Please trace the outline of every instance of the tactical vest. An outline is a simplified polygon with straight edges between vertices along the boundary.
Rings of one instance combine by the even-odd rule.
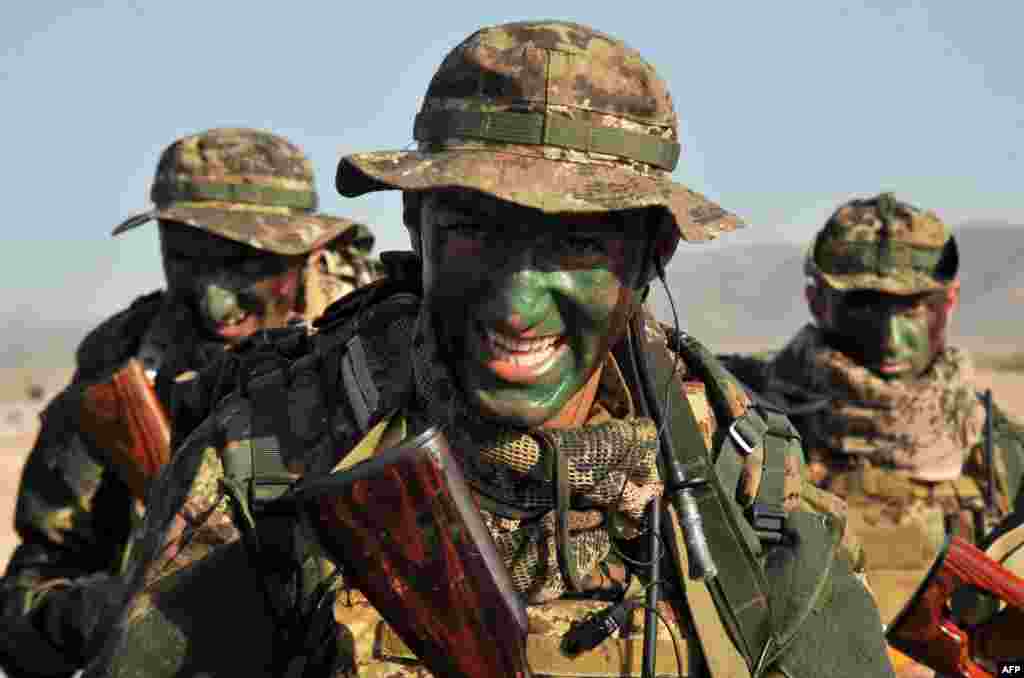
[[[786,511],[784,492],[787,470],[803,473],[799,435],[780,412],[750,405],[740,386],[705,348],[686,334],[667,333],[668,350],[645,348],[656,374],[673,374],[674,351],[704,385],[718,424],[709,453],[683,389],[677,383],[675,405],[668,411],[668,425],[681,461],[712,481],[698,498],[709,547],[720,571],[717,578],[691,595],[694,583],[679,577],[697,633],[685,643],[683,666],[676,672],[671,645],[659,648],[659,675],[756,675],[785,649],[809,615],[828,598],[828,583],[845,523],[839,515]],[[266,556],[264,542],[289,543],[290,537],[265,539],[258,525],[277,512],[281,498],[300,474],[327,474],[338,460],[338,450],[367,452],[377,445],[367,435],[379,436],[384,422],[409,402],[413,386],[408,346],[412,336],[387,338],[385,329],[405,322],[409,332],[420,305],[419,274],[399,253],[385,253],[381,259],[390,268],[388,277],[337,301],[317,323],[315,335],[294,328],[259,334],[227,358],[224,363],[187,386],[192,408],[208,407],[238,386],[243,415],[225,419],[224,473],[256,562],[265,561],[268,574],[276,567],[277,555]],[[550,635],[530,633],[528,657],[536,675],[639,676],[634,660],[641,644],[615,638],[578,665],[560,654]],[[376,659],[412,659],[383,623],[373,633]],[[560,617],[592,610],[594,605],[559,599]],[[300,450],[305,454],[291,457],[288,450]],[[303,468],[294,467],[300,457],[306,462]],[[270,548],[276,555],[289,548]]]

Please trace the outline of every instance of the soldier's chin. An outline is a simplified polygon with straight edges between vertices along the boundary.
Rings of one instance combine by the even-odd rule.
[[[879,364],[875,370],[878,374],[884,378],[890,379],[894,379],[907,376],[913,371],[913,364],[909,361],[887,361]]]
[[[211,330],[218,336],[228,342],[237,342],[253,334],[257,331],[262,328],[263,324],[262,318],[257,314],[251,313],[246,313],[243,317],[232,322],[211,323]]]
[[[523,428],[536,428],[558,415],[558,408],[545,404],[539,404],[524,398],[516,398],[507,393],[494,393],[488,390],[476,389],[470,389],[467,395],[470,403],[482,417],[501,424]]]

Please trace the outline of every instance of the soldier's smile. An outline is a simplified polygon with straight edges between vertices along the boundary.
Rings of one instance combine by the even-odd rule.
[[[473,348],[473,352],[478,354],[491,371],[502,380],[514,383],[528,383],[537,379],[550,370],[562,358],[567,355],[570,349],[565,335],[560,333],[549,334],[541,336],[531,336],[527,333],[514,335],[500,330],[485,328],[480,322],[472,322],[470,340],[476,344]]]
[[[468,399],[489,417],[519,426],[537,426],[556,417],[599,369],[615,341],[621,336],[635,299],[629,282],[637,278],[644,248],[630,247],[623,220],[604,215],[562,216],[545,214],[466,191],[427,196],[423,202],[423,255],[425,288],[439,340],[458,358],[453,368]],[[634,226],[646,243],[645,222],[638,217]]]

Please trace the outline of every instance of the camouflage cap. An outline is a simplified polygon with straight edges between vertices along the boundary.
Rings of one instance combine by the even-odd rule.
[[[665,83],[639,53],[615,39],[576,23],[550,21],[513,23],[478,30],[449,53],[433,77],[414,125],[415,151],[389,151],[354,154],[341,159],[335,181],[340,194],[351,197],[378,190],[418,191],[454,187],[476,190],[510,202],[551,213],[591,213],[654,207],[664,208],[683,239],[702,242],[743,225],[739,219],[705,197],[670,179],[680,154],[677,117]]]
[[[956,276],[959,261],[956,242],[947,226],[932,211],[925,211],[898,200],[889,192],[870,198],[852,200],[840,206],[813,240],[805,260],[805,274],[820,277],[831,287],[838,290],[868,289],[894,294],[911,294],[945,288]]]
[[[303,254],[347,232],[367,250],[372,246],[372,235],[367,228],[347,219],[316,213],[318,202],[312,165],[299,148],[282,137],[263,131],[238,128],[211,129],[177,140],[164,150],[160,158],[151,192],[154,209],[127,219],[113,230],[115,236],[154,219],[176,221],[263,250],[285,255]]]

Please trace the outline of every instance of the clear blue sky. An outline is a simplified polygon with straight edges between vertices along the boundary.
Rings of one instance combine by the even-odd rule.
[[[948,0],[854,2],[814,0],[623,3],[519,0],[498,10],[484,9],[499,3],[155,1],[7,3],[0,13],[0,182],[4,206],[0,258],[0,325],[17,313],[25,325],[84,326],[161,283],[155,231],[144,228],[116,240],[107,235],[116,222],[148,206],[148,189],[160,150],[179,136],[214,126],[258,126],[284,134],[306,150],[316,166],[323,210],[365,220],[375,226],[381,250],[407,247],[396,193],[345,201],[332,189],[335,164],[344,152],[402,147],[410,143],[412,120],[432,72],[447,51],[479,26],[524,19],[559,18],[584,22],[627,41],[655,65],[669,84],[682,122],[683,158],[675,177],[744,216],[752,226],[730,243],[769,239],[806,240],[839,201],[885,189],[938,212],[954,225],[969,219],[998,219],[1024,225],[1024,81],[1021,77],[1024,3],[1000,0],[966,3]]]

